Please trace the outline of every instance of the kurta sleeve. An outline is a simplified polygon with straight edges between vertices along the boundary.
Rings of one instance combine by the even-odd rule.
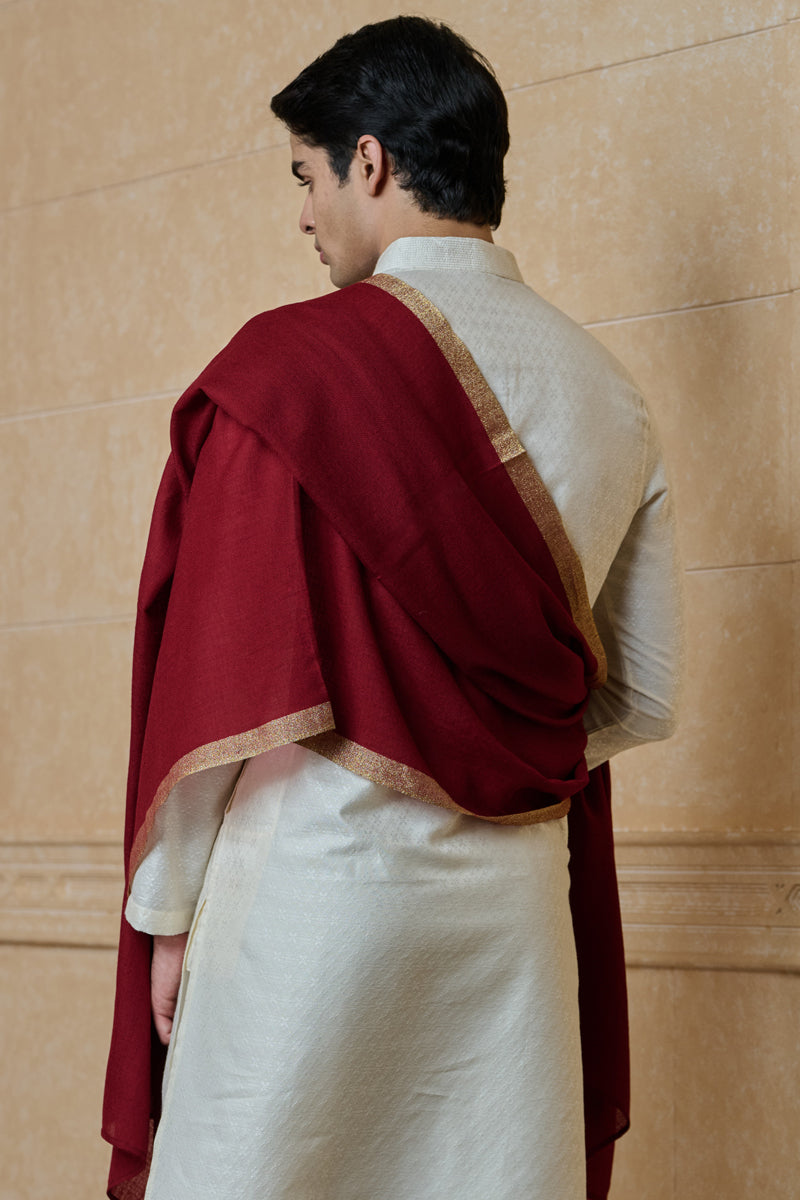
[[[237,761],[190,775],[179,782],[156,815],[147,851],[133,877],[125,912],[126,919],[135,929],[149,934],[170,935],[189,930],[210,855],[242,765]]]
[[[641,744],[670,737],[675,730],[682,687],[683,663],[683,589],[673,508],[656,431],[648,426],[643,475],[644,481],[641,503],[619,547],[592,611],[609,661],[607,684],[593,692],[583,721],[588,734],[587,763],[590,770],[619,752]]]

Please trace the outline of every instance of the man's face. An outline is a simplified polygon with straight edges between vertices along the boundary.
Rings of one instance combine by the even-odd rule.
[[[347,181],[342,186],[332,170],[325,149],[309,146],[292,135],[290,141],[292,156],[292,171],[307,191],[300,218],[301,231],[314,237],[314,244],[323,263],[329,266],[332,284],[340,288],[367,278],[372,274],[379,255],[376,238],[369,222],[368,196],[361,186],[357,171],[352,167]]]

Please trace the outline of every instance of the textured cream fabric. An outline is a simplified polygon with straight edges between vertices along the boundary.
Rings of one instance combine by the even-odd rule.
[[[644,404],[626,370],[591,335],[524,285],[513,255],[495,244],[464,238],[401,238],[389,246],[377,263],[376,273],[387,272],[412,284],[432,300],[470,350],[550,491],[581,562],[609,665],[608,683],[592,695],[585,720],[589,737],[586,754],[590,768],[631,746],[669,736],[673,732],[681,679],[681,586],[672,507],[657,436]],[[178,788],[155,822],[151,846],[134,879],[126,916],[135,927],[156,934],[187,930],[228,793],[221,785],[216,798],[203,780],[194,777]],[[338,789],[343,799],[359,781],[342,769]],[[302,792],[302,768],[295,787]]]
[[[375,270],[397,276],[424,293],[437,306],[466,345],[501,404],[555,502],[584,571],[598,629],[609,660],[609,683],[592,695],[585,721],[589,738],[586,755],[590,768],[633,745],[670,736],[674,730],[681,678],[682,614],[681,575],[676,546],[673,511],[656,431],[634,382],[619,362],[586,331],[524,285],[512,254],[490,243],[469,239],[408,238],[395,241],[380,258]]]
[[[577,978],[567,891],[567,846],[563,820],[518,829],[496,826],[402,797],[358,779],[343,799],[336,765],[294,744],[247,762],[215,846],[191,934],[165,1084],[165,1100],[146,1200],[564,1200],[582,1200],[585,1195]]]
[[[126,914],[134,926],[157,934],[192,929],[165,1085],[165,1104],[147,1200],[542,1200],[581,1200],[585,1196],[575,957],[567,899],[566,821],[507,829],[408,800],[293,745],[247,763],[222,823],[236,767],[181,784],[157,818],[148,854],[136,873]],[[432,299],[470,349],[554,498],[581,560],[609,660],[609,683],[593,699],[587,718],[589,765],[640,742],[669,735],[673,725],[679,669],[680,608],[673,522],[658,445],[644,405],[627,373],[592,337],[525,287],[510,253],[480,240],[403,238],[388,248],[375,269],[403,278]]]

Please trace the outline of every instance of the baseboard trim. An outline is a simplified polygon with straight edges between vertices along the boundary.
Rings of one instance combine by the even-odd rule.
[[[795,834],[766,834],[648,833],[621,830],[617,834],[617,863],[628,966],[800,972],[800,838]],[[117,941],[122,890],[122,853],[116,843],[0,843],[0,942],[113,948]]]

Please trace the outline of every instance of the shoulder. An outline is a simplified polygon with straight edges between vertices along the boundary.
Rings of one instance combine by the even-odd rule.
[[[635,423],[648,420],[640,391],[627,369],[587,330],[519,279],[472,271],[409,270],[395,273],[406,283],[422,292],[441,312],[474,357],[492,386],[496,381],[499,391],[520,392],[519,400],[573,409],[585,416],[588,407],[596,414],[598,404]]]
[[[290,378],[296,382],[324,375],[335,366],[341,368],[363,356],[364,337],[390,329],[396,300],[367,283],[357,283],[339,291],[261,312],[248,320],[207,366],[195,382],[195,386],[203,388],[216,386],[223,380],[251,381],[268,369],[270,376],[277,380]]]
[[[643,410],[643,400],[639,387],[627,369],[594,335],[566,313],[544,298],[526,284],[512,282],[507,290],[505,313],[515,336],[528,348],[540,371],[554,382],[561,380],[596,397],[600,394],[619,397],[620,402],[637,410]]]
[[[397,299],[365,281],[324,296],[262,312],[249,320],[194,380],[179,401],[173,415],[173,431],[176,435],[191,424],[198,427],[198,415],[209,406],[220,409],[243,425],[266,436],[268,416],[290,405],[297,419],[314,419],[325,397],[368,390],[392,364],[399,370],[407,360],[417,364],[434,345],[423,326]]]
[[[295,341],[302,343],[312,339],[315,330],[322,326],[332,330],[342,324],[352,306],[352,298],[347,296],[345,292],[335,292],[303,301],[280,306],[256,314],[243,325],[209,365],[212,366],[220,360],[231,360],[240,354],[258,350],[268,346],[272,351],[289,350]],[[288,337],[293,341],[288,345],[282,340]]]
[[[241,347],[257,347],[280,337],[289,337],[302,343],[322,337],[326,339],[347,335],[353,323],[371,319],[372,315],[388,306],[393,306],[396,302],[384,292],[366,282],[354,284],[340,290],[307,300],[277,307],[255,315],[236,333],[222,354]]]

